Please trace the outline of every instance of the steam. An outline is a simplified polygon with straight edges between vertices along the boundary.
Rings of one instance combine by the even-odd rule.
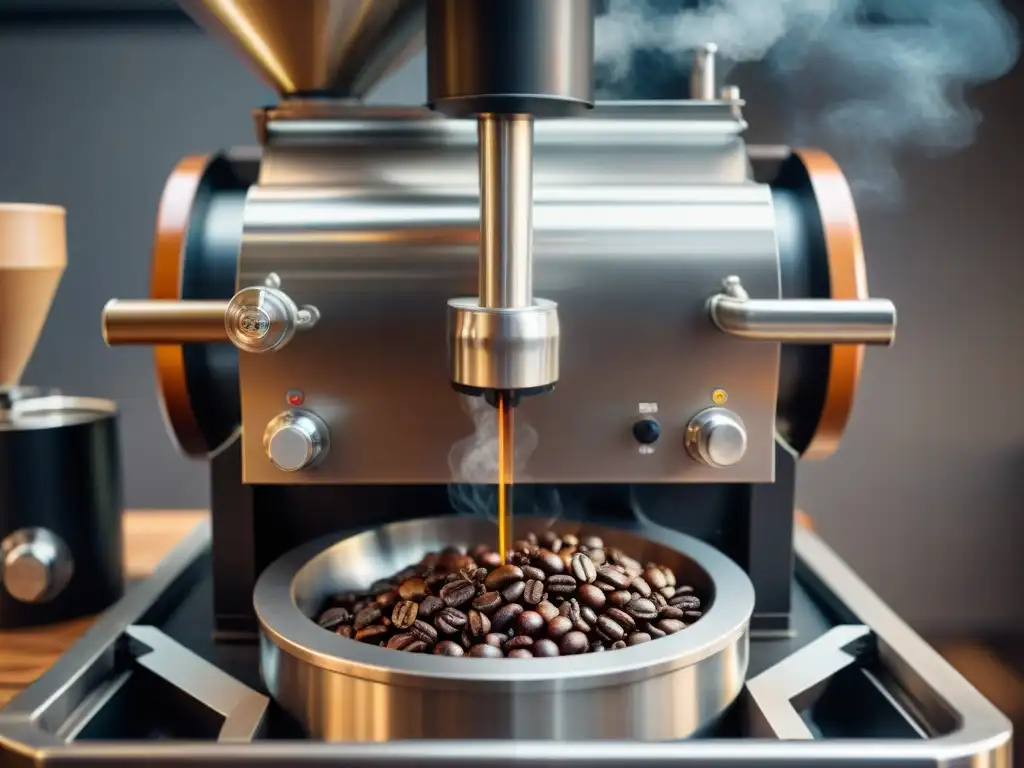
[[[783,99],[790,135],[782,138],[796,144],[812,141],[841,156],[856,192],[892,200],[902,191],[892,162],[897,149],[913,145],[932,153],[956,151],[972,144],[982,117],[965,100],[968,89],[1001,77],[1012,69],[1021,50],[1015,18],[996,0],[608,0],[607,13],[598,17],[595,30],[596,60],[603,79],[599,86],[603,98],[635,98],[644,78],[639,69],[654,56],[686,81],[693,49],[710,41],[718,45],[721,74],[727,64],[761,61],[782,92],[752,98]],[[824,73],[814,88],[791,86],[796,72]]]
[[[454,511],[460,514],[483,517],[497,522],[498,435],[497,424],[497,411],[482,398],[463,396],[463,408],[473,421],[474,429],[472,434],[454,444],[448,458],[452,481],[448,489],[450,503]],[[522,419],[517,417],[515,429],[515,481],[517,486],[532,481],[525,468],[538,443],[538,432]],[[549,517],[552,521],[562,513],[557,491],[552,487],[533,486],[530,490],[532,496],[529,514]],[[523,504],[515,503],[516,512],[524,512]],[[521,487],[516,495],[520,496],[527,490]]]

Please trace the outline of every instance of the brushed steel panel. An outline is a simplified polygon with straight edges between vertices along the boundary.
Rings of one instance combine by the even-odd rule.
[[[612,119],[600,109],[594,118],[537,124],[535,194],[535,294],[558,302],[562,333],[561,379],[556,391],[524,400],[517,415],[522,477],[539,482],[771,482],[780,345],[732,339],[713,328],[705,303],[726,275],[739,275],[752,297],[779,298],[779,269],[770,190],[749,181],[740,124],[710,110],[667,110],[662,106]],[[489,408],[454,393],[448,383],[445,316],[448,298],[476,295],[479,220],[475,139],[464,122],[423,118],[406,109],[393,117],[374,115],[346,121],[273,122],[259,186],[249,191],[239,285],[257,284],[274,271],[293,300],[319,308],[320,323],[274,354],[241,354],[244,478],[248,483],[441,483],[489,479],[452,473],[452,446],[476,433],[466,404]],[[305,394],[304,408],[320,414],[331,430],[331,451],[316,468],[287,474],[272,466],[262,450],[263,427],[286,407],[285,393],[300,388]],[[734,468],[713,470],[690,459],[682,443],[687,421],[709,405],[714,389],[723,387],[749,431],[749,452]],[[657,403],[663,434],[653,453],[643,452],[630,433],[644,403]],[[493,414],[487,409],[481,418],[493,439]]]

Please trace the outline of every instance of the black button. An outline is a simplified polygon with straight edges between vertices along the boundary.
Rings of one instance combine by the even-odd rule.
[[[640,444],[653,444],[660,438],[660,425],[655,419],[647,419],[642,419],[634,423],[632,432],[635,438]]]

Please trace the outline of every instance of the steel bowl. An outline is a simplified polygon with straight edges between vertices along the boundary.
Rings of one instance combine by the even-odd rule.
[[[361,643],[325,631],[312,620],[330,595],[362,589],[419,561],[425,553],[453,545],[467,547],[496,539],[495,524],[484,519],[455,516],[395,523],[339,540],[338,536],[323,537],[291,551],[269,566],[258,579],[253,598],[261,629],[261,672],[271,696],[314,737],[329,741],[387,741],[397,739],[620,739],[673,740],[692,736],[714,720],[733,702],[743,686],[748,660],[748,627],[754,604],[754,590],[745,573],[725,555],[694,538],[657,526],[644,527],[644,536],[611,528],[566,522],[552,526],[559,534],[595,535],[642,562],[655,561],[674,569],[680,582],[691,584],[707,598],[703,617],[680,633],[622,650],[566,657],[525,659],[454,658],[406,653]],[[550,526],[548,520],[516,518],[515,532],[542,531]]]

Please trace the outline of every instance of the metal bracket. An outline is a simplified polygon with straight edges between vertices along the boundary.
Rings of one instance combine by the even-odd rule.
[[[254,691],[167,636],[155,626],[129,626],[124,634],[145,648],[135,659],[136,663],[163,679],[225,718],[217,739],[218,742],[248,743],[256,738],[263,724],[269,703],[269,698]]]
[[[872,630],[862,624],[835,627],[796,652],[747,682],[746,689],[754,705],[749,712],[751,733],[758,738],[797,739],[814,739],[813,734],[794,705],[794,699],[827,681],[844,668],[856,663],[857,657],[849,652],[850,645],[869,638]]]

